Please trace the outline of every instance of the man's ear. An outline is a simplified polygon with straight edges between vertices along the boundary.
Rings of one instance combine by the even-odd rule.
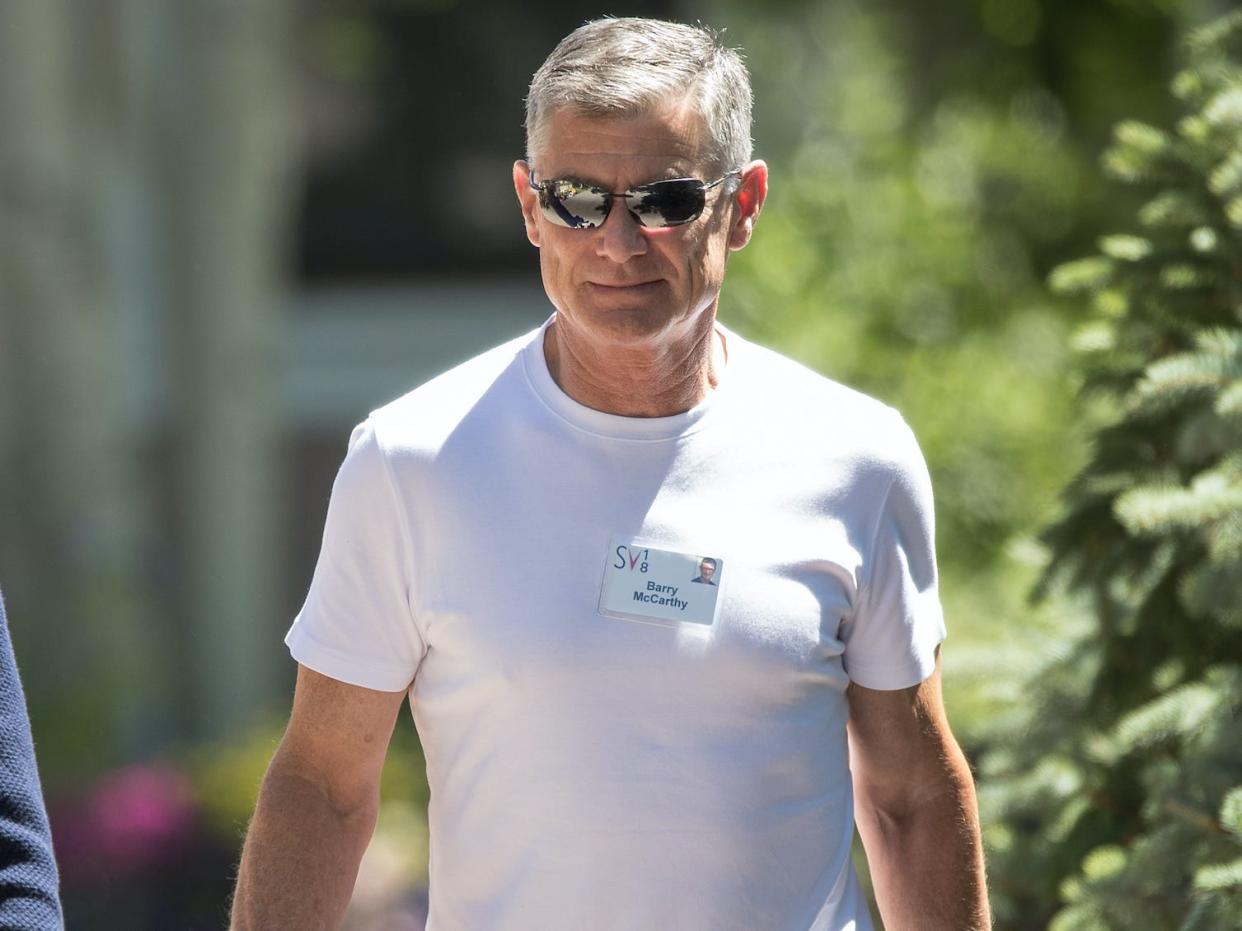
[[[513,167],[513,179],[515,191],[519,202],[525,226],[528,240],[537,248],[541,245],[537,220],[538,206],[537,200],[538,196],[536,192],[529,187],[529,178],[530,168],[527,162],[523,160],[517,160]]]
[[[749,242],[762,207],[766,199],[768,186],[768,171],[766,163],[761,160],[754,160],[743,169],[739,188],[735,196],[735,208],[732,219],[728,243],[729,250],[741,250]]]

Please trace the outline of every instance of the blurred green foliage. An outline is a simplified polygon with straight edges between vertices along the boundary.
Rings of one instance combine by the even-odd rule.
[[[1076,337],[1085,392],[1097,417],[1090,460],[1066,491],[1065,513],[1045,535],[1054,557],[1038,589],[1043,596],[1064,587],[1083,596],[1092,620],[1064,653],[1029,679],[1030,703],[984,760],[981,802],[992,823],[994,903],[1004,927],[1077,931],[1148,927],[1228,931],[1242,925],[1242,479],[1242,55],[1242,11],[1191,33],[1189,65],[1172,83],[1183,113],[1169,132],[1135,120],[1121,123],[1102,162],[1109,176],[1144,194],[1137,231],[1103,237],[1098,255],[1060,267],[1051,278],[1056,288],[1086,298],[1094,312]]]
[[[1086,456],[1068,350],[1076,309],[1049,294],[1043,280],[1050,269],[1108,225],[1104,217],[1128,206],[1127,194],[1110,194],[1096,182],[1090,125],[1095,114],[1117,106],[1157,117],[1165,112],[1158,74],[1135,65],[1166,57],[1175,9],[1137,4],[1126,12],[1106,5],[933,3],[929,6],[791,3],[759,12],[748,4],[722,4],[710,22],[724,24],[745,48],[756,88],[756,136],[772,170],[770,198],[752,244],[732,261],[721,314],[743,332],[900,409],[920,438],[935,484],[943,595],[950,619],[946,688],[953,724],[971,752],[985,745],[1002,704],[1022,701],[1019,683],[1034,651],[1057,639],[1072,620],[1065,605],[1031,607],[1025,597],[1042,561],[1034,530],[1053,516],[1055,497]]]

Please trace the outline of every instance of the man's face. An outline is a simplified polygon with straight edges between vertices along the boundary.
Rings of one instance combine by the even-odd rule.
[[[700,578],[706,581],[710,581],[714,575],[716,568],[712,563],[706,562],[702,562],[700,565]]]
[[[595,343],[634,346],[646,343],[669,343],[693,329],[695,320],[717,302],[729,251],[745,245],[763,197],[753,192],[767,183],[762,162],[748,167],[741,192],[734,196],[724,184],[707,192],[707,204],[701,216],[688,224],[662,229],[644,229],[619,198],[614,200],[606,220],[595,229],[572,229],[557,225],[540,212],[537,195],[529,189],[526,162],[516,163],[513,176],[530,241],[539,248],[544,287],[564,322]],[[575,179],[618,193],[657,180],[691,177],[713,182],[717,173],[703,156],[707,134],[695,110],[682,105],[646,115],[621,118],[585,116],[563,109],[549,115],[543,149],[535,153],[535,180]]]

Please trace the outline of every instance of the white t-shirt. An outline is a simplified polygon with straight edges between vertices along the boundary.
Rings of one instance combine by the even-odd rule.
[[[355,430],[332,494],[321,553],[307,599],[286,640],[297,661],[336,679],[376,690],[409,690],[430,786],[430,931],[533,929],[741,929],[837,931],[872,927],[850,861],[853,815],[846,740],[846,684],[898,690],[930,676],[944,628],[937,592],[930,481],[914,437],[895,411],[723,329],[729,358],[720,384],[701,405],[674,417],[628,418],[584,408],[561,391],[548,373],[539,330],[476,357],[375,412]],[[629,608],[600,596],[609,575],[640,580]],[[718,560],[713,589],[691,583],[703,555]],[[642,582],[647,546],[662,577]]]

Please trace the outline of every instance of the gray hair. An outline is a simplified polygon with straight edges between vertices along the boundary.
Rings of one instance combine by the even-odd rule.
[[[721,34],[701,24],[696,26],[643,18],[604,18],[588,22],[564,38],[535,73],[526,100],[526,140],[528,161],[542,147],[549,115],[562,108],[588,116],[632,116],[646,114],[670,103],[693,102],[708,132],[708,155],[716,169],[727,170],[742,166],[751,160],[752,95],[748,71],[739,52],[723,44]]]

